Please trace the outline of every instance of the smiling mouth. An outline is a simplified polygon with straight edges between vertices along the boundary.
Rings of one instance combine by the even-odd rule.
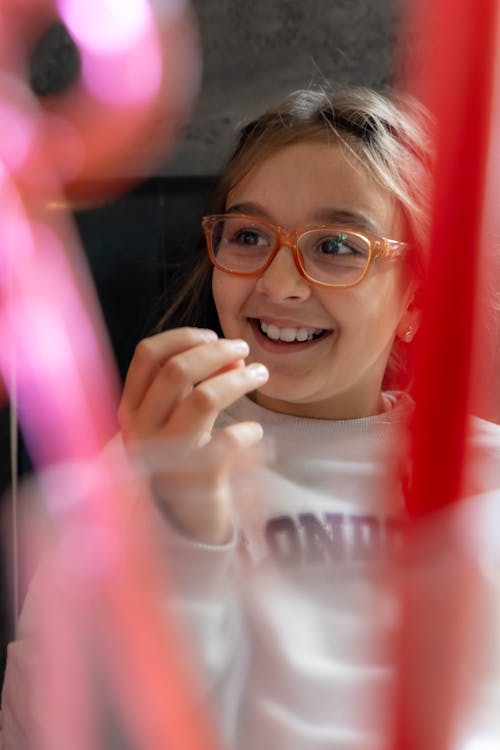
[[[264,322],[258,319],[249,319],[252,324],[258,331],[262,335],[271,342],[278,344],[305,344],[316,341],[323,338],[333,332],[328,329],[321,329],[309,327],[291,327],[289,326],[279,327],[274,324]]]

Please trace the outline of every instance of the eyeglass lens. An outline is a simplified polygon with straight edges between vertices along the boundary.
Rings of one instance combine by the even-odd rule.
[[[369,241],[353,233],[330,226],[305,231],[298,239],[298,247],[301,265],[308,276],[319,282],[342,285],[354,283],[363,276],[369,260],[370,246]],[[219,265],[226,270],[244,273],[254,273],[264,266],[277,245],[278,235],[271,226],[239,217],[228,216],[217,221],[212,228],[212,243],[213,251]]]

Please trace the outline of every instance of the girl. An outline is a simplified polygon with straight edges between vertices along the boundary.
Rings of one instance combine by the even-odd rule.
[[[119,416],[126,444],[144,448],[159,515],[154,522],[180,589],[179,605],[187,619],[226,744],[239,750],[263,748],[360,750],[389,747],[393,682],[391,647],[397,632],[394,593],[384,575],[384,565],[396,553],[404,511],[401,488],[388,480],[388,468],[404,457],[404,426],[413,404],[399,384],[409,384],[405,351],[417,333],[429,186],[428,157],[430,146],[426,116],[414,102],[394,103],[366,88],[330,92],[298,91],[277,108],[247,126],[218,184],[210,213],[202,221],[206,243],[186,284],[164,318],[163,327],[180,326],[139,343],[126,380]],[[496,486],[492,461],[479,467],[484,489]],[[477,422],[477,439],[484,442],[490,429]],[[248,452],[265,436],[260,456]]]
[[[304,91],[293,94],[278,108],[247,126],[218,184],[210,214],[202,220],[206,244],[187,283],[165,317],[162,325],[195,325],[164,331],[138,345],[127,377],[120,409],[121,430],[128,445],[147,445],[154,493],[161,515],[155,525],[167,547],[225,739],[231,748],[366,748],[387,747],[391,681],[390,639],[394,636],[393,604],[383,577],[383,565],[397,545],[403,508],[400,488],[386,487],[387,463],[399,455],[400,433],[413,402],[404,392],[387,386],[404,380],[404,352],[419,329],[417,297],[422,265],[421,247],[425,234],[428,140],[424,113],[408,102],[399,106],[367,89],[352,89],[332,93]],[[244,456],[265,436],[260,462],[251,464]]]

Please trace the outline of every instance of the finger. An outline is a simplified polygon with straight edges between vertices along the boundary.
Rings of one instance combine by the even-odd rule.
[[[130,364],[125,381],[121,404],[121,408],[133,410],[138,407],[157,372],[166,361],[182,352],[211,341],[218,340],[215,332],[203,329],[184,327],[158,334],[142,340],[137,346]]]
[[[256,465],[264,466],[275,460],[275,452],[273,440],[264,436],[263,426],[256,422],[240,422],[215,431],[208,447],[199,452],[203,457],[203,462],[207,471],[209,465],[218,467],[219,474],[226,474],[238,481],[243,479],[246,469],[252,467],[252,472]]]
[[[198,492],[193,493],[198,499],[198,503],[193,502],[194,498],[190,494],[190,527],[197,535],[212,543],[219,544],[229,540],[233,531],[235,517],[240,516],[242,499],[248,494],[248,482],[241,487],[242,478],[246,475],[247,468],[264,463],[261,447],[263,443],[263,430],[260,424],[252,422],[234,424],[217,432],[207,447],[198,453],[200,469],[198,476]],[[190,472],[190,481],[194,480]],[[184,506],[184,513],[188,509]]]
[[[159,481],[154,482],[157,497],[169,517],[187,534],[205,543],[220,544],[230,539],[233,526],[234,497],[231,484],[232,476],[250,462],[254,464],[258,459],[255,446],[261,441],[263,433],[261,424],[248,422],[233,425],[218,432],[206,447],[193,453],[178,455],[175,461],[172,455],[165,462],[165,453],[161,463],[154,466],[160,472]],[[172,465],[172,473],[165,473],[166,463]],[[173,449],[177,455],[178,446]]]
[[[241,422],[227,427],[217,431],[217,433],[214,440],[212,433],[208,432],[203,433],[198,443],[198,447],[201,448],[211,442],[213,447],[215,440],[218,444],[225,445],[229,451],[250,448],[262,440],[263,434],[263,428],[258,422]]]
[[[234,362],[222,368],[215,373],[214,372],[214,376],[228,372],[232,370],[240,368],[245,367],[245,363],[244,359],[239,359]],[[209,442],[212,437],[211,432],[205,432],[201,437],[198,444],[200,448]]]
[[[208,475],[217,477],[221,466],[231,462],[240,451],[246,451],[259,444],[263,436],[263,430],[261,424],[254,422],[242,422],[217,430],[214,434],[204,433],[197,446],[198,450],[194,453],[190,451],[192,440],[188,444],[184,438],[177,439],[161,436],[141,443],[140,455],[147,455],[147,469],[150,477],[159,474],[167,475],[187,473],[191,482],[195,480],[197,476],[204,477],[202,485],[207,488],[211,485],[211,481],[207,479]]]
[[[222,374],[225,372],[245,366],[245,362],[243,358],[235,361],[217,371],[214,375]]]
[[[171,358],[158,370],[137,411],[136,424],[139,434],[146,434],[160,430],[182,400],[186,398],[197,384],[212,376],[219,370],[233,364],[243,356],[247,356],[249,351],[246,341],[219,339],[218,341],[198,346]]]
[[[217,432],[211,444],[212,454],[208,457],[214,465],[219,465],[221,474],[226,477],[230,486],[231,506],[230,510],[233,523],[241,527],[260,529],[266,524],[262,506],[258,499],[261,495],[261,484],[264,475],[258,469],[270,465],[275,458],[274,444],[268,437],[264,437],[260,423],[237,423]]]
[[[242,368],[235,369],[208,379],[197,385],[172,414],[168,424],[163,431],[165,435],[184,434],[193,448],[198,446],[205,433],[211,433],[218,414],[244,395],[255,390],[268,380],[269,372],[263,364],[253,363]]]
[[[217,433],[216,440],[217,446],[227,452],[231,453],[234,451],[246,450],[258,444],[263,439],[263,429],[261,424],[256,422],[241,422],[229,426],[221,430]]]

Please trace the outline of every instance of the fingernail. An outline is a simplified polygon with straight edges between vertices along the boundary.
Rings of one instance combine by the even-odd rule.
[[[243,340],[236,339],[238,340],[230,340],[228,343],[232,350],[236,353],[246,356],[249,352],[249,347],[247,343]]]
[[[214,341],[218,339],[218,337],[217,333],[211,330],[207,329],[200,329],[199,333],[201,338],[205,341],[210,342],[210,341]]]
[[[269,375],[269,371],[263,364],[257,363],[253,363],[247,366],[247,371],[251,374],[253,378],[264,381],[268,379]]]

